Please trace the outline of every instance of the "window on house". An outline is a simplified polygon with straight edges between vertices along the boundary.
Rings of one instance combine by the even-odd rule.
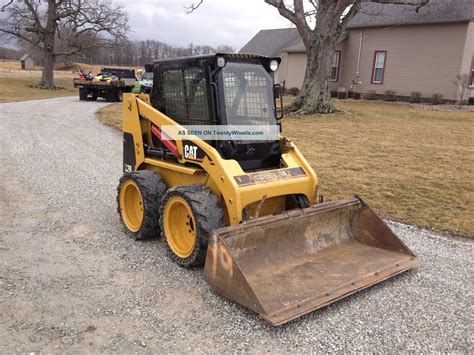
[[[377,51],[375,52],[374,63],[373,74],[372,79],[372,83],[379,84],[383,84],[385,65],[386,55],[386,51]]]
[[[471,79],[470,86],[473,87],[474,87],[474,58],[473,56],[471,67]]]
[[[338,81],[339,72],[340,56],[341,51],[336,51],[333,57],[332,64],[330,80],[333,81]]]

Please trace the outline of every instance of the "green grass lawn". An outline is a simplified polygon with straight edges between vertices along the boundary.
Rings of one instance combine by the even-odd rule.
[[[336,107],[344,113],[320,116],[286,117],[283,121],[283,133],[294,141],[314,168],[320,179],[320,192],[328,199],[334,200],[356,193],[385,218],[466,236],[474,237],[474,209],[473,205],[474,191],[473,179],[474,155],[474,112],[440,112],[391,103],[346,100],[336,102]],[[106,107],[99,115],[101,122],[120,128],[122,119],[120,103]]]

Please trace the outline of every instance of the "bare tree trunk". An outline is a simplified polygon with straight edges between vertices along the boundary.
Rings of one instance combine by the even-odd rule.
[[[58,5],[55,0],[48,0],[47,21],[43,36],[44,36],[44,64],[42,72],[42,77],[39,86],[46,89],[51,89],[55,88],[54,81],[54,68],[56,60],[55,47],[55,40],[57,28],[57,24],[56,15]]]
[[[290,111],[294,111],[300,114],[323,113],[330,113],[335,110],[331,101],[329,81],[332,57],[334,50],[332,45],[319,45],[311,46],[307,56],[307,66],[303,85],[299,95],[289,109]]]
[[[320,6],[324,11],[317,12],[316,19],[318,26],[318,31],[312,31],[308,33],[305,45],[307,49],[307,64],[304,81],[299,95],[289,110],[301,114],[328,113],[334,112],[334,107],[331,101],[330,90],[330,76],[332,61],[334,54],[335,47],[340,36],[339,22],[333,19],[338,17],[333,14],[336,10],[334,5],[329,2],[319,1]]]
[[[56,57],[53,52],[45,51],[44,56],[44,64],[42,72],[42,76],[41,80],[39,84],[40,87],[50,89],[55,88],[54,79],[54,68],[56,60]]]

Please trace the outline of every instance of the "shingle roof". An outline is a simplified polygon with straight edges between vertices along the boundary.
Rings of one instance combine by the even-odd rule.
[[[282,29],[260,30],[238,53],[254,54],[271,57],[274,56],[280,56],[283,50],[284,49],[292,44],[299,38],[299,34],[297,28],[286,28]]]
[[[371,27],[380,26],[417,24],[436,23],[453,22],[470,21],[474,19],[474,0],[431,0],[428,4],[422,7],[416,12],[414,6],[404,5],[369,3],[364,3],[361,9],[351,21],[347,28]]]
[[[295,42],[288,47],[283,49],[282,53],[283,52],[288,52],[299,53],[306,52],[306,49],[302,40],[300,36]],[[338,42],[338,43],[348,38],[349,34],[347,33],[343,33]]]
[[[23,61],[30,57],[28,54],[23,55],[20,59],[20,61]]]

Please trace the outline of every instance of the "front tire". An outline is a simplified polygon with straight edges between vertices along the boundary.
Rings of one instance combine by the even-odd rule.
[[[138,240],[154,237],[160,235],[159,214],[161,202],[163,195],[166,190],[166,186],[159,175],[152,171],[148,170],[143,170],[124,174],[120,180],[117,190],[117,200],[118,210],[123,226],[133,239]]]
[[[224,213],[222,208],[219,204],[219,199],[214,195],[210,189],[202,185],[187,185],[169,189],[165,194],[161,205],[160,220],[160,227],[162,236],[166,243],[168,253],[175,262],[184,267],[200,267],[204,265],[207,251],[209,236],[212,230],[219,228],[224,226]]]

